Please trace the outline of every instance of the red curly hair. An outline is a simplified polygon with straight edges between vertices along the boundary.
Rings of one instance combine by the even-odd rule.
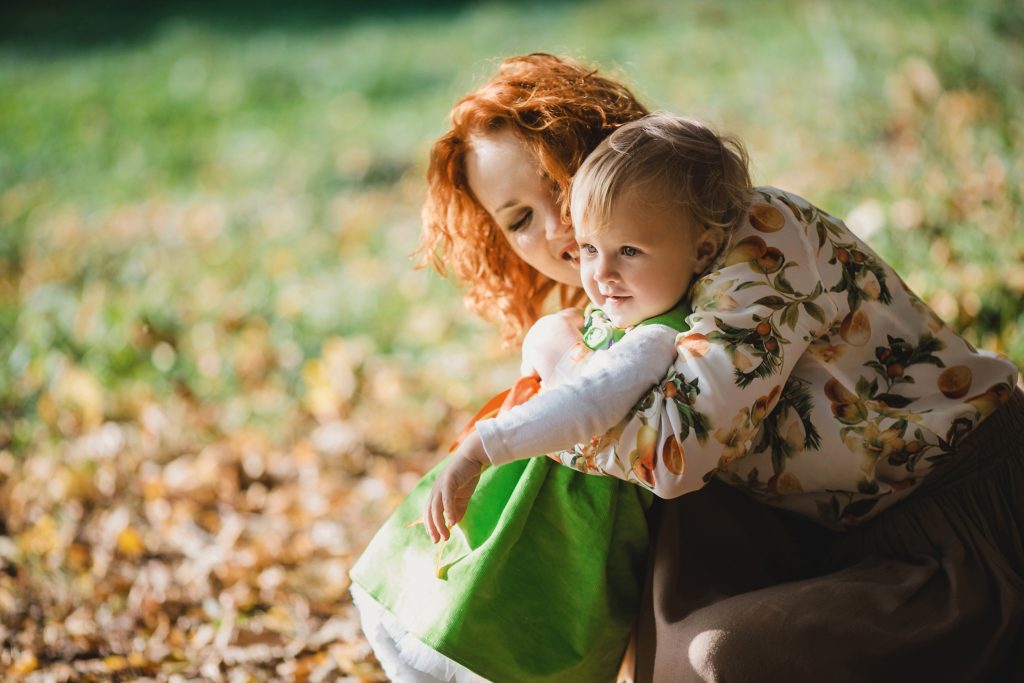
[[[553,181],[564,219],[569,220],[568,201],[571,178],[590,152],[616,128],[649,113],[626,87],[570,59],[540,53],[504,59],[495,77],[460,100],[450,112],[451,129],[436,141],[430,152],[427,195],[422,211],[424,264],[431,263],[442,276],[450,270],[466,287],[465,301],[469,309],[489,321],[498,323],[505,344],[518,344],[528,328],[541,316],[546,299],[557,289],[562,307],[578,303],[584,296],[581,288],[557,283],[534,269],[513,252],[502,231],[470,192],[464,164],[471,137],[508,128],[533,152],[542,171]]]

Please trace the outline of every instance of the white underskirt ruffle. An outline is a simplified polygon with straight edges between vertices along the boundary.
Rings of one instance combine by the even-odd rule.
[[[404,629],[396,617],[357,585],[351,584],[350,589],[354,604],[359,612],[363,630],[376,656],[388,677],[396,683],[489,683],[489,681],[431,648]]]

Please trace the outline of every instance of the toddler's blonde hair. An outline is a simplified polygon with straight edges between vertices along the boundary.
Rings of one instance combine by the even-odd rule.
[[[636,191],[644,203],[651,205],[666,203],[680,207],[682,225],[693,224],[703,229],[721,232],[720,251],[746,214],[752,190],[746,149],[738,139],[719,134],[697,120],[658,112],[623,125],[598,145],[586,159],[571,182],[570,210],[573,224],[597,233],[608,226],[614,204],[627,188]]]

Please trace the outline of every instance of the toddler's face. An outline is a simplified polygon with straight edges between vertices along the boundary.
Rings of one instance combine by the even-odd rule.
[[[580,248],[580,270],[583,286],[590,300],[603,310],[617,327],[625,328],[668,311],[676,305],[686,292],[694,275],[695,263],[694,229],[688,216],[679,214],[679,208],[655,206],[645,202],[632,191],[628,190],[613,204],[609,225],[602,230],[592,231],[588,225],[577,226],[576,235]]]

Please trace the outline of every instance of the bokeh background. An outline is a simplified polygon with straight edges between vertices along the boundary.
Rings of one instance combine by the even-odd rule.
[[[1024,5],[1014,0],[815,2],[689,1],[345,3],[58,2],[4,3],[0,27],[0,677],[34,680],[382,680],[348,600],[346,571],[374,531],[481,401],[515,376],[515,355],[463,308],[457,286],[415,265],[427,151],[457,97],[492,74],[501,56],[540,50],[573,56],[625,80],[649,106],[702,117],[747,140],[756,182],[792,189],[846,221],[890,262],[939,315],[979,347],[1001,352],[1024,366]]]

